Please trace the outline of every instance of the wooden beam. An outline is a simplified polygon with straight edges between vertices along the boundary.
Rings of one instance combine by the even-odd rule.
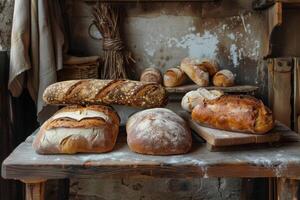
[[[46,181],[42,179],[37,179],[35,180],[22,180],[26,185],[26,200],[44,200],[45,198],[45,183]]]
[[[298,193],[299,189],[299,181],[294,179],[278,178],[277,181],[277,200],[295,200],[299,199]]]

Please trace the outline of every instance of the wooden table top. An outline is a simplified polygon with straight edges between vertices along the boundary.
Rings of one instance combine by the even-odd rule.
[[[49,179],[72,178],[82,178],[86,179],[91,178],[116,177],[145,176],[162,177],[262,177],[275,177],[300,178],[300,144],[298,135],[283,126],[282,131],[285,136],[284,143],[275,146],[264,148],[256,148],[249,150],[240,150],[221,152],[212,152],[208,151],[204,143],[195,142],[190,153],[184,155],[164,156],[153,156],[137,154],[130,151],[126,143],[125,133],[120,133],[116,146],[112,152],[101,154],[54,155],[40,155],[36,154],[31,145],[34,136],[28,137],[26,141],[19,145],[12,153],[2,164],[2,177],[9,179],[36,179],[40,178]],[[293,141],[298,140],[298,142],[287,142],[291,137]]]

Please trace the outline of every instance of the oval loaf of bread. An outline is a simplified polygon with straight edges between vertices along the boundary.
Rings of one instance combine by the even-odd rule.
[[[112,150],[115,144],[119,130],[119,126],[120,120],[116,112],[112,108],[98,105],[100,106],[90,106],[86,107],[76,106],[72,106],[63,108],[56,113],[42,125],[33,142],[33,147],[37,153],[44,154],[72,154],[80,152],[93,152],[98,153],[110,151]]]
[[[186,58],[182,60],[180,67],[180,69],[184,71],[190,79],[198,85],[201,86],[208,86],[209,82],[209,74],[204,66],[200,65],[197,59],[190,58]]]
[[[212,76],[217,73],[217,72],[219,68],[219,66],[216,60],[212,59],[210,59],[204,58],[206,59],[202,59],[200,62],[200,65],[204,67],[209,73],[210,76]]]
[[[179,86],[183,84],[187,78],[184,72],[179,68],[169,68],[165,73],[163,78],[164,82],[164,86],[169,87],[174,87]]]
[[[212,100],[205,100],[204,104],[200,104],[195,107],[192,112],[192,119],[197,122],[201,124],[216,128],[230,131],[245,132],[250,133],[263,134],[267,132],[273,128],[274,124],[274,119],[272,113],[269,108],[264,105],[262,101],[250,96],[228,95],[224,95],[219,98]]]
[[[199,104],[203,104],[204,102],[204,100],[212,100],[218,98],[224,94],[222,91],[216,90],[210,90],[210,91],[203,88],[199,88],[199,89],[186,93],[182,99],[181,104],[182,108],[187,111],[190,112],[194,109],[193,108]]]
[[[174,112],[168,109],[162,108],[154,108],[139,112],[131,116],[127,122],[126,126],[127,136],[127,142],[131,150],[135,152],[143,154],[160,155],[182,154],[187,152],[190,150],[192,143],[191,132],[186,122]]]
[[[140,79],[141,82],[155,82],[153,83],[161,84],[162,82],[162,77],[161,72],[156,68],[152,68],[152,67],[150,68],[146,68],[142,73]]]
[[[226,70],[222,70],[216,73],[213,78],[213,83],[215,86],[222,87],[229,87],[234,85],[234,76],[232,72],[228,70],[224,69]]]
[[[84,80],[77,80],[58,82],[48,86],[44,92],[43,97],[44,101],[48,104],[68,105],[73,104],[85,105],[88,104],[99,104],[110,105],[114,104],[121,105],[125,105],[135,107],[147,108],[164,106],[167,102],[167,95],[165,90],[163,86],[159,84],[155,83],[149,83],[136,81],[126,80],[107,80],[89,79]]]

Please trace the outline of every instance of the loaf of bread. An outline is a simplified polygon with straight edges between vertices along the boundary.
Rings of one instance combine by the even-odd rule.
[[[273,128],[274,124],[274,119],[272,113],[269,108],[264,105],[262,101],[250,96],[228,95],[224,95],[219,98],[212,100],[206,100],[204,104],[200,104],[195,107],[192,112],[192,119],[197,122],[204,125],[215,128],[231,131],[244,132],[248,133],[263,134],[267,132]]]
[[[179,68],[169,68],[164,74],[163,81],[164,79],[164,86],[169,87],[174,87],[182,85],[186,80],[187,78],[184,72]]]
[[[145,108],[158,107],[164,106],[167,102],[167,96],[164,87],[159,84],[153,83],[148,83],[136,81],[126,80],[107,80],[90,79],[86,80],[76,80],[59,82],[51,85],[44,90],[43,98],[46,103],[51,104],[65,105],[66,104],[79,104],[83,105],[88,104],[100,104],[109,105],[114,104]]]
[[[204,66],[199,64],[198,61],[198,60],[190,58],[186,58],[182,60],[180,67],[180,69],[184,71],[190,79],[198,85],[201,86],[208,86],[209,82],[209,74]]]
[[[187,152],[190,150],[192,143],[191,132],[186,122],[182,118],[172,111],[168,109],[162,108],[154,108],[152,109],[144,110],[135,114],[131,116],[127,122],[126,126],[127,136],[127,142],[131,150],[135,152],[143,154],[160,155],[182,154]]]
[[[193,108],[199,104],[203,104],[205,100],[212,100],[218,98],[224,94],[222,91],[216,90],[211,90],[209,91],[203,88],[199,88],[199,89],[186,93],[182,99],[181,104],[182,108],[187,111],[190,112],[194,109]]]
[[[77,106],[72,106],[63,108],[56,113],[42,125],[33,142],[33,147],[37,153],[44,154],[72,154],[80,152],[91,152],[98,153],[110,151],[112,150],[115,144],[119,130],[119,125],[120,121],[116,112],[112,108],[105,106],[96,105],[85,107]]]
[[[210,59],[204,58],[206,59],[202,59],[200,62],[200,65],[204,67],[206,70],[207,72],[208,70],[209,75],[212,76],[217,73],[217,72],[219,68],[219,66],[216,60],[212,59]]]
[[[216,86],[222,87],[226,87],[233,86],[234,84],[234,76],[232,72],[228,70],[222,70],[218,72],[214,75],[213,80],[213,84]]]
[[[162,84],[162,77],[161,72],[156,68],[152,68],[152,67],[150,68],[146,68],[142,73],[140,77],[140,81],[145,82],[153,82],[158,84]]]

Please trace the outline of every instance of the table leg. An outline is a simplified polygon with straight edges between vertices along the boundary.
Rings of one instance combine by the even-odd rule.
[[[26,185],[26,200],[44,200],[45,198],[44,194],[45,184],[46,180],[22,180]]]
[[[299,180],[293,179],[281,178],[277,178],[277,200],[296,200],[300,199],[299,192]]]

